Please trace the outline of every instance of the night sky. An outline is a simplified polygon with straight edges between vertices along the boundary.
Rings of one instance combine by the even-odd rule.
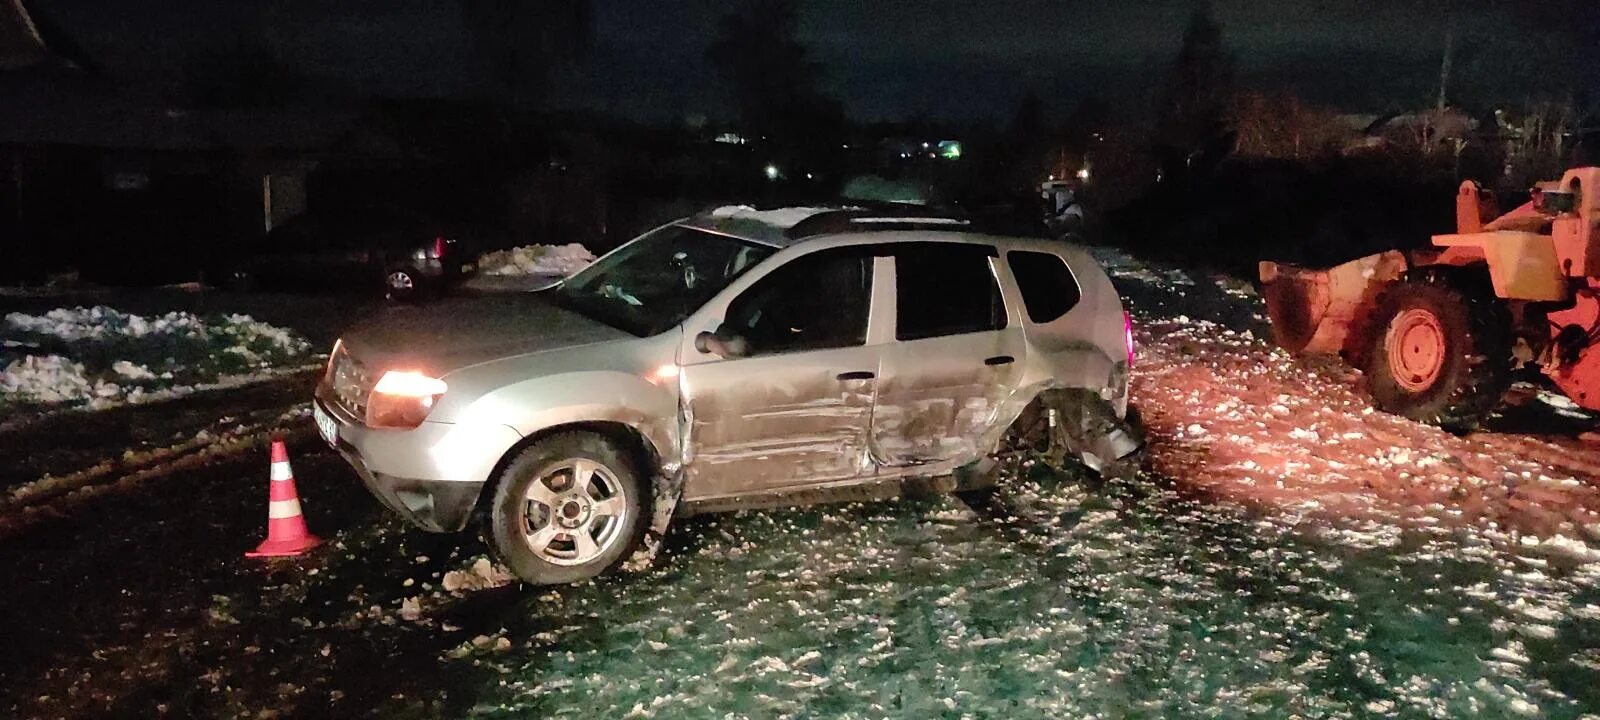
[[[827,85],[858,121],[917,117],[955,121],[1007,118],[1023,93],[1031,89],[1060,111],[1091,93],[1124,107],[1145,107],[1179,43],[1193,0],[1017,0],[982,2],[955,0],[808,0],[801,4],[801,38],[827,70]],[[363,92],[401,96],[451,96],[468,92],[475,69],[455,3],[433,0],[341,0],[338,4],[300,0],[170,0],[139,4],[116,0],[33,0],[96,59],[125,77],[161,77],[195,50],[244,36],[263,44],[305,73],[336,80]],[[1533,73],[1553,20],[1524,18],[1520,2],[1414,0],[1222,0],[1214,4],[1245,87],[1293,89],[1308,99],[1358,112],[1417,107],[1432,103],[1447,24],[1454,23],[1465,54],[1460,72],[1480,75],[1494,53],[1519,57],[1527,66],[1495,71],[1512,75]],[[718,18],[734,3],[705,0],[631,2],[601,0],[595,3],[593,43],[579,66],[560,75],[555,101],[643,119],[728,115],[728,103],[703,55]],[[1473,37],[1493,37],[1503,45],[1491,53],[1474,44]]]

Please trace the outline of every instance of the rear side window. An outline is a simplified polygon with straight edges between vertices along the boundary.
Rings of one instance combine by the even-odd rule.
[[[946,243],[918,243],[892,246],[897,276],[897,340],[908,340],[995,330],[1006,327],[1005,309],[990,262],[996,251],[990,246]]]
[[[1060,257],[1050,253],[1027,251],[1012,251],[1007,253],[1007,262],[1016,281],[1029,318],[1032,322],[1040,324],[1050,322],[1063,316],[1081,301],[1081,290],[1069,267]]]

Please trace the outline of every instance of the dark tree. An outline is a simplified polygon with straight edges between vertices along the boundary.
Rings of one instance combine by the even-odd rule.
[[[1066,142],[1069,150],[1087,154],[1097,143],[1102,141],[1105,133],[1111,122],[1111,106],[1101,97],[1092,95],[1079,101],[1065,122],[1064,130]]]
[[[592,34],[592,8],[589,0],[459,0],[464,23],[469,32],[475,53],[484,67],[489,91],[519,110],[528,110],[537,106],[546,96],[555,70],[572,64],[587,50]]]
[[[1030,90],[1021,99],[1005,133],[1004,152],[1012,169],[1006,184],[1023,189],[1033,189],[1048,173],[1053,146],[1051,139],[1052,132],[1047,119],[1044,104],[1038,96]]]
[[[1164,154],[1188,157],[1224,134],[1234,78],[1233,58],[1224,46],[1222,27],[1215,19],[1209,2],[1202,2],[1195,10],[1185,31],[1182,47],[1169,72],[1158,110],[1155,143]]]
[[[816,135],[819,130],[837,127],[841,114],[838,103],[825,95],[819,86],[823,75],[820,65],[807,59],[806,48],[796,38],[797,17],[795,0],[747,0],[741,8],[720,19],[717,34],[708,48],[707,58],[725,79],[746,131],[786,146]]]

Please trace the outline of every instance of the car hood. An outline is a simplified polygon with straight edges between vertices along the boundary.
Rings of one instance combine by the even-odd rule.
[[[343,347],[366,367],[417,369],[438,376],[475,364],[532,353],[635,338],[635,336],[554,305],[541,293],[513,293],[451,298],[420,306],[392,305],[342,335]]]

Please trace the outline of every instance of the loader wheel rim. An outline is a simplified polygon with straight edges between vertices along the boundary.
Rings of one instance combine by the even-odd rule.
[[[1410,392],[1422,392],[1432,387],[1441,376],[1446,355],[1446,339],[1441,323],[1435,314],[1427,310],[1413,308],[1401,312],[1391,324],[1387,347],[1390,371],[1399,386]]]

